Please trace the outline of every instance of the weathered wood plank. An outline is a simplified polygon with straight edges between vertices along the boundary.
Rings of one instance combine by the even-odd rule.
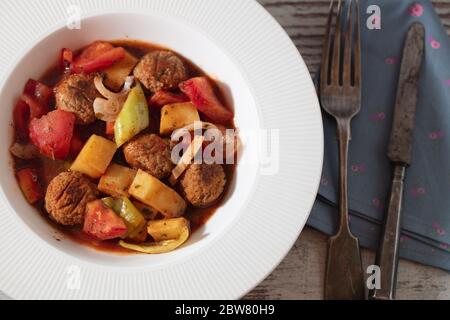
[[[288,255],[272,274],[267,278],[256,288],[245,297],[245,299],[322,299],[327,247],[327,236],[310,228],[306,228],[301,235]],[[450,274],[445,271],[402,260],[399,266],[397,299],[450,299]],[[363,249],[362,256],[364,268],[374,263],[375,256],[373,252]]]
[[[315,58],[316,55],[320,56],[322,47],[321,39],[325,31],[325,23],[329,7],[329,0],[259,0],[266,8],[280,23],[285,29],[301,52],[310,71],[314,75],[317,70],[320,59]],[[450,34],[450,0],[439,0],[433,2],[440,17],[442,22]]]
[[[286,258],[270,276],[244,298],[247,299],[323,299],[323,286],[327,245],[327,236],[306,227]],[[328,9],[329,0],[257,0],[276,18],[289,34],[297,46],[309,68],[310,72],[314,75],[319,65],[322,48],[322,36],[325,30],[324,26]],[[450,299],[450,274],[444,271],[402,260],[400,263],[397,295],[399,299]],[[438,0],[433,2],[440,17],[450,35],[450,0]],[[364,267],[373,264],[374,258],[374,253],[368,250],[363,250],[362,254]]]

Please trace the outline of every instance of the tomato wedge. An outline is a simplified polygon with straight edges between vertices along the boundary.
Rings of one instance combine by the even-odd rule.
[[[28,128],[30,117],[30,109],[28,105],[22,100],[19,100],[14,109],[13,113],[14,125],[17,136],[19,137],[21,141],[26,141],[28,140],[29,132]]]
[[[48,105],[39,103],[38,100],[31,96],[25,93],[21,95],[21,100],[29,107],[30,113],[30,119],[39,118],[44,115],[49,111]]]
[[[24,90],[24,94],[34,98],[38,104],[39,104],[44,108],[48,109],[48,106],[53,93],[51,89],[42,83],[34,80],[33,79],[29,79],[26,84]]]
[[[233,119],[234,116],[232,112],[225,107],[219,100],[214,93],[213,87],[206,77],[196,77],[181,83],[179,86],[182,92],[186,94],[199,111],[215,122],[224,124]]]
[[[42,199],[44,194],[42,189],[38,181],[38,176],[36,170],[32,168],[25,168],[17,171],[16,173],[18,180],[19,185],[25,197],[30,204],[33,204]]]
[[[51,89],[45,85],[33,79],[29,79],[26,84],[21,98],[16,105],[13,112],[14,123],[17,136],[18,136],[21,141],[28,141],[29,131],[28,127],[31,119],[40,117],[46,114],[49,110],[49,104],[53,93]]]
[[[75,117],[72,113],[61,110],[55,110],[40,118],[31,120],[29,127],[29,133],[31,141],[38,147],[41,153],[52,159],[64,159],[68,156],[71,146],[71,142],[73,134],[75,119]]]
[[[125,58],[126,54],[125,49],[119,47],[108,51],[96,57],[91,60],[84,59],[75,61],[72,65],[72,72],[77,73],[90,73],[102,70],[107,68],[113,65],[117,62]]]
[[[83,232],[99,240],[108,240],[124,236],[127,232],[127,228],[124,221],[110,208],[104,204],[104,202],[100,200],[96,200],[87,204],[86,208],[86,212],[83,229]]]
[[[114,49],[113,45],[107,42],[97,41],[95,42],[94,42],[82,51],[80,55],[75,59],[75,63],[84,63],[92,60],[113,49]]]
[[[182,94],[176,94],[168,91],[160,90],[148,99],[148,104],[153,107],[160,108],[161,108],[166,105],[170,104],[187,102],[190,100],[189,99],[186,95]]]
[[[70,49],[64,48],[61,52],[61,66],[63,70],[70,69],[71,72],[76,74],[83,73],[91,73],[105,69],[113,65],[117,62],[125,58],[126,54],[126,50],[120,47],[114,48],[114,46],[108,42],[96,41],[83,50],[79,56],[75,58],[73,53]]]

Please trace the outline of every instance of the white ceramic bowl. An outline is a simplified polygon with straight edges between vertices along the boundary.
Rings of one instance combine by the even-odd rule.
[[[257,130],[260,126],[258,113],[250,91],[239,71],[228,56],[210,40],[201,33],[175,20],[146,14],[132,13],[110,13],[83,19],[81,31],[72,30],[64,26],[42,39],[19,61],[7,80],[0,95],[9,115],[9,120],[12,121],[12,109],[21,93],[24,85],[29,78],[38,79],[51,67],[57,64],[61,48],[80,49],[97,40],[137,39],[166,47],[180,53],[218,80],[227,96],[228,104],[245,107],[236,112],[236,125],[243,131]],[[55,229],[37,213],[35,209],[28,205],[21,194],[11,169],[6,169],[0,180],[1,186],[8,186],[4,191],[13,209],[29,229],[50,245],[68,254],[90,262],[118,267],[137,267],[144,266],[148,268],[171,261],[190,254],[205,245],[216,236],[221,234],[237,216],[254,185],[258,169],[258,162],[256,158],[254,163],[238,168],[232,187],[229,193],[230,197],[206,225],[195,233],[184,247],[171,253],[162,255],[130,255],[126,256],[98,251],[69,240],[58,234],[62,241],[55,241]],[[248,153],[255,153],[255,144],[248,144],[243,150],[243,157]],[[11,144],[13,131],[2,137],[2,145]],[[4,156],[1,161],[7,163],[8,159]]]
[[[236,22],[219,19],[220,13],[230,8],[194,0],[189,4],[175,1],[157,1],[160,7],[135,10],[104,9],[82,19],[81,30],[70,30],[62,24],[33,42],[5,75],[0,92],[2,108],[0,144],[10,146],[12,139],[12,110],[28,78],[38,78],[51,66],[57,62],[61,47],[78,49],[96,40],[137,39],[168,47],[188,58],[221,83],[229,101],[235,108],[236,125],[244,134],[264,128],[277,130],[280,138],[279,151],[279,168],[271,176],[261,176],[261,162],[256,143],[244,141],[243,154],[228,198],[203,228],[197,231],[183,247],[170,253],[161,255],[120,255],[98,251],[63,238],[61,242],[54,239],[62,237],[25,201],[16,182],[8,153],[4,151],[0,159],[0,177],[1,195],[4,199],[0,212],[0,238],[3,244],[0,254],[12,261],[10,265],[0,263],[0,288],[15,297],[48,298],[237,298],[261,281],[281,260],[288,251],[303,227],[313,203],[319,180],[322,160],[322,132],[319,108],[309,74],[295,48],[276,23],[257,5],[252,2],[239,9],[253,11],[255,20],[268,30],[261,29],[279,48],[279,60],[274,57],[274,48],[267,46],[267,53],[262,41],[244,37],[234,30],[223,31],[219,28],[232,28]],[[83,279],[76,291],[66,284],[74,265]],[[191,18],[200,5],[217,14],[207,19],[203,17]],[[201,25],[206,21],[212,25],[220,23],[214,31]],[[188,13],[175,9],[174,2],[186,9]],[[25,281],[33,283],[32,288],[25,288]]]

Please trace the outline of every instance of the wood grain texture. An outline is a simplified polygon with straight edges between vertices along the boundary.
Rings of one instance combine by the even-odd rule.
[[[322,37],[325,31],[325,26],[330,0],[258,0],[278,21],[283,27],[297,46],[309,68],[311,74],[315,75],[320,62],[322,47]],[[450,0],[438,0],[433,2],[444,26],[450,34]]]
[[[321,233],[306,227],[288,255],[275,271],[256,288],[243,299],[322,299],[328,237]],[[278,21],[286,30],[298,48],[308,66],[313,77],[320,63],[322,48],[322,38],[330,0],[258,0]],[[450,274],[444,271],[410,262],[401,260],[399,266],[397,299],[450,299]],[[437,0],[433,2],[444,26],[450,36],[450,0]],[[374,263],[375,254],[368,250],[362,250],[363,268]]]

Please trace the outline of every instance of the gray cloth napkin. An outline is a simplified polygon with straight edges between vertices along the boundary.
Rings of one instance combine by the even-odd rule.
[[[404,192],[403,226],[400,257],[450,270],[450,108],[450,41],[430,2],[425,0],[361,0],[361,16],[363,20],[361,32],[362,40],[363,97],[361,112],[352,123],[352,138],[349,155],[349,206],[351,210],[351,229],[360,239],[362,245],[371,248],[377,248],[381,225],[386,211],[392,175],[392,167],[386,155],[391,128],[404,38],[410,25],[416,21],[422,22],[426,29],[426,49],[424,66],[422,70],[414,136],[412,166],[408,169]],[[335,121],[324,113],[325,154],[322,180],[317,201],[307,224],[329,234],[333,234],[336,230],[338,213],[336,207],[338,199],[338,159]],[[378,5],[381,9],[381,30],[369,30],[364,20],[370,17],[365,13],[368,5]]]

